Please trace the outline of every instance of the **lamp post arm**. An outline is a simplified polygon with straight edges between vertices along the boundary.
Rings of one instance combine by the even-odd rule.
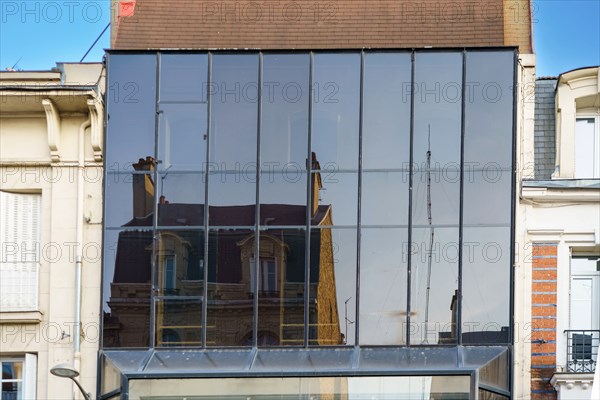
[[[87,393],[81,385],[75,378],[71,377],[70,379],[76,384],[80,391],[83,395],[85,400],[92,400],[90,394]]]

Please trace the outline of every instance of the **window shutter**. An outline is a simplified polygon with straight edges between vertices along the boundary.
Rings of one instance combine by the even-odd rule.
[[[41,196],[37,194],[24,194],[0,192],[0,305],[3,311],[13,311],[36,310],[38,306],[38,284],[40,248],[40,232]]]

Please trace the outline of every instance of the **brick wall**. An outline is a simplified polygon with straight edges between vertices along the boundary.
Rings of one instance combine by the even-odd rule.
[[[555,167],[556,146],[555,139],[555,95],[556,79],[537,79],[535,86],[535,114],[534,143],[534,153],[535,179],[550,179]]]
[[[531,358],[531,400],[556,400],[557,394],[549,381],[556,369],[556,346],[557,274],[557,244],[535,243],[532,249],[532,311]]]
[[[117,27],[113,32],[112,47],[119,49],[182,48],[209,49],[251,48],[255,49],[360,48],[378,47],[383,48],[488,46],[520,45],[523,52],[529,52],[530,34],[529,15],[522,10],[528,10],[530,0],[475,0],[467,1],[441,0],[269,0],[261,1],[229,0],[212,1],[192,0],[166,1],[162,0],[129,0],[129,4],[135,3],[134,14],[112,21]],[[505,15],[508,11],[512,17],[505,23]]]

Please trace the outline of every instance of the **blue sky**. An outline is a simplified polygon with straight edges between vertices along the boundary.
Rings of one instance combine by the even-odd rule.
[[[0,68],[12,67],[19,60],[17,67],[25,70],[48,69],[54,66],[57,61],[79,61],[110,20],[110,0],[26,0],[0,0]],[[600,64],[600,0],[538,0],[534,3],[534,35],[538,76],[556,75],[574,68]],[[109,47],[109,31],[107,31],[84,61],[101,61],[103,53],[103,49]]]

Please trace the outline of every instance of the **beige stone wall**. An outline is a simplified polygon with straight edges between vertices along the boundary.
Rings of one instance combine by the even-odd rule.
[[[102,103],[93,90],[60,90],[60,75],[55,72],[39,73],[18,72],[13,74],[4,71],[0,75],[0,146],[0,190],[21,193],[37,193],[41,195],[41,238],[36,247],[36,257],[39,262],[39,305],[37,310],[14,312],[0,311],[0,356],[21,356],[29,352],[37,355],[37,399],[65,399],[80,395],[69,380],[55,377],[49,373],[50,368],[59,363],[74,364],[81,373],[80,382],[87,391],[94,393],[96,385],[96,369],[99,334],[100,308],[102,213],[102,176],[101,143],[97,138],[102,136]],[[74,353],[73,339],[77,333],[73,327],[75,319],[75,257],[77,246],[82,249],[81,353],[77,357]],[[102,67],[98,64],[88,64],[88,67],[72,66],[77,78],[86,80],[85,84],[98,81]],[[84,134],[84,167],[78,165],[79,148],[77,144]],[[82,243],[78,242],[77,219],[82,219]],[[78,195],[83,197],[83,209],[81,215],[77,213]],[[82,177],[82,190],[78,186],[80,172]],[[91,115],[92,121],[85,123]],[[26,87],[37,89],[27,91]]]

